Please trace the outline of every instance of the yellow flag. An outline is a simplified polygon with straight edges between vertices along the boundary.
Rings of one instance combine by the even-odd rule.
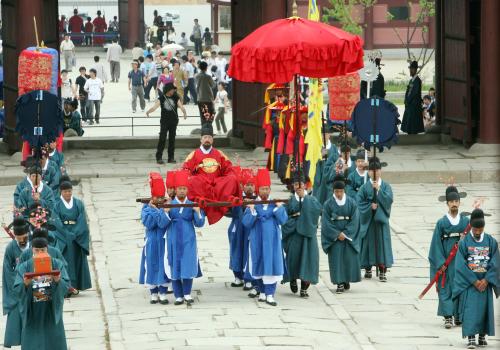
[[[318,79],[310,79],[309,83],[310,91],[308,110],[308,120],[307,133],[304,142],[308,145],[305,160],[310,161],[309,174],[308,174],[313,186],[314,184],[314,179],[316,171],[317,162],[322,159],[321,150],[323,145],[321,132],[322,130],[322,120],[321,115],[323,107],[323,98],[320,84],[319,84]]]
[[[315,21],[319,21],[319,13],[317,5],[316,0],[309,0],[308,15],[308,19]]]

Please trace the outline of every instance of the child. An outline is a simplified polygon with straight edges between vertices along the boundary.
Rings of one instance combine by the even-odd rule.
[[[228,133],[227,132],[227,128],[225,122],[225,112],[229,105],[228,95],[225,89],[225,84],[221,82],[218,85],[218,90],[216,95],[215,104],[216,102],[217,113],[215,119],[218,134],[221,134],[221,125],[224,134]]]
[[[181,207],[179,208],[165,208],[160,219],[167,229],[167,256],[165,259],[165,269],[167,276],[171,279],[175,298],[174,305],[180,305],[185,302],[190,306],[194,301],[191,294],[193,279],[202,276],[198,258],[196,236],[194,227],[203,227],[205,220],[205,213],[198,207]],[[175,177],[176,198],[170,203],[175,204],[188,204],[192,202],[187,199],[189,178],[189,172],[184,170],[180,170],[175,173]]]
[[[68,71],[64,68],[61,72],[61,97],[63,102],[66,99],[71,99],[76,98],[76,91],[75,87],[72,82],[72,81],[68,76]]]
[[[254,296],[259,295],[259,302],[265,302],[269,305],[276,307],[277,303],[274,298],[277,282],[282,280],[284,271],[283,253],[281,239],[281,230],[280,226],[286,222],[288,217],[285,209],[280,202],[270,204],[261,204],[255,205],[249,204],[243,215],[242,223],[250,231],[249,236],[249,264],[248,268],[251,276],[256,280],[256,290],[249,296]],[[256,183],[259,196],[256,200],[268,200],[271,190],[271,181],[268,169],[259,169],[257,175]]]
[[[146,229],[145,242],[142,253],[140,269],[139,283],[149,287],[151,296],[150,303],[153,304],[160,302],[160,304],[168,304],[167,295],[167,289],[170,281],[167,277],[164,269],[165,247],[165,238],[166,224],[165,220],[160,220],[162,210],[157,208],[158,199],[165,197],[165,188],[162,177],[159,173],[150,173],[149,181],[151,189],[151,200],[149,204],[144,204],[141,214],[141,220]]]
[[[8,243],[5,251],[3,264],[2,285],[3,314],[7,314],[7,320],[5,328],[5,335],[3,345],[8,348],[21,345],[21,335],[22,329],[21,314],[18,305],[18,301],[15,297],[13,290],[16,273],[16,269],[19,263],[19,258],[23,251],[29,249],[28,236],[28,223],[21,217],[14,218],[13,229],[15,239]]]

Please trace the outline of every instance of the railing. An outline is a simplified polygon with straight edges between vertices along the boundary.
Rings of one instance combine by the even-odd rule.
[[[138,116],[130,115],[132,116],[112,117],[101,117],[100,121],[106,120],[117,119],[126,119],[130,120],[130,124],[108,125],[98,124],[88,125],[84,125],[82,129],[103,128],[131,128],[131,136],[135,136],[134,132],[134,128],[145,127],[159,127],[159,124],[139,124],[134,120],[141,119],[154,120],[158,120],[162,117],[158,116],[149,116],[151,117],[143,116]],[[196,123],[179,123],[177,127],[197,127],[201,128],[200,117],[199,115],[188,115],[187,118],[196,118],[198,122]],[[179,116],[179,121],[184,120],[183,116]]]

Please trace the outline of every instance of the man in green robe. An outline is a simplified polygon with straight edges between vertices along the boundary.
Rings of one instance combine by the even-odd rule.
[[[365,151],[362,149],[357,152],[355,164],[356,164],[356,169],[349,174],[348,179],[346,186],[346,192],[349,197],[356,199],[357,194],[362,185],[366,183],[368,176],[366,169],[365,158]]]
[[[443,274],[436,283],[439,301],[437,315],[444,317],[444,324],[445,328],[450,329],[453,325],[452,317],[454,316],[456,325],[460,324],[458,317],[458,300],[452,300],[452,286],[455,276],[454,260],[446,267],[445,262],[456,244],[458,243],[469,222],[468,218],[459,214],[460,198],[457,188],[454,186],[449,186],[446,190],[446,203],[448,207],[448,213],[437,221],[433,234],[430,246],[428,258],[430,265],[430,279],[433,280],[437,272],[441,270]]]
[[[66,173],[64,155],[63,153],[58,151],[57,148],[57,143],[56,141],[52,141],[48,146],[49,146],[49,157],[51,162],[53,162],[60,171],[61,175],[67,174]]]
[[[41,155],[42,179],[55,193],[58,189],[59,183],[61,175],[61,171],[55,162],[50,160],[49,151],[46,147],[42,148]]]
[[[2,292],[3,314],[8,316],[5,328],[5,333],[3,345],[8,348],[21,345],[21,337],[22,327],[21,316],[18,305],[18,301],[15,297],[13,290],[16,273],[16,269],[19,263],[19,258],[23,251],[26,251],[29,247],[27,223],[22,217],[15,217],[13,224],[13,231],[16,238],[8,243],[4,255],[2,281]]]
[[[73,196],[72,190],[72,186],[70,182],[64,182],[60,184],[61,196],[56,201],[54,208],[54,214],[56,230],[57,234],[56,239],[56,247],[63,253],[68,265],[68,273],[72,287],[79,291],[91,288],[91,279],[87,257],[89,254],[89,231],[85,209],[83,202]]]
[[[24,216],[27,217],[30,208],[33,204],[38,203],[43,207],[52,211],[54,204],[54,197],[52,189],[41,180],[42,170],[40,167],[35,165],[29,169],[29,185],[22,189],[16,202],[15,207],[23,211]]]
[[[330,194],[331,192],[331,182],[329,185],[327,182],[327,173],[325,169],[326,163],[333,164],[337,161],[339,154],[337,147],[334,143],[331,142],[331,138],[333,133],[333,128],[328,130],[330,132],[325,132],[324,138],[327,142],[325,146],[322,150],[322,160],[318,161],[316,167],[316,172],[314,180],[313,195],[320,203],[324,203]]]
[[[18,301],[19,309],[21,316],[23,329],[21,339],[21,346],[22,350],[67,350],[63,318],[63,310],[64,296],[66,292],[69,281],[64,264],[55,258],[51,258],[52,270],[59,270],[60,274],[49,279],[42,277],[29,278],[24,276],[26,272],[34,272],[34,259],[31,259],[19,265],[16,271],[16,275],[13,288],[13,292]],[[34,256],[43,253],[47,253],[47,240],[40,238],[36,238],[32,242]],[[47,287],[43,288],[42,281],[51,283]]]
[[[359,215],[355,200],[345,194],[345,179],[341,176],[337,176],[333,184],[333,196],[328,199],[324,205],[322,217],[321,234],[321,242],[323,250],[328,256],[331,283],[337,284],[337,293],[342,293],[346,290],[350,290],[350,282],[358,282],[361,280],[359,256],[360,248],[359,223]]]
[[[319,267],[319,255],[318,244],[316,235],[318,226],[318,221],[321,214],[321,205],[315,197],[307,194],[305,187],[305,179],[302,171],[294,173],[293,182],[294,192],[285,208],[288,215],[288,220],[281,226],[283,248],[286,255],[286,274],[283,279],[290,282],[290,287],[293,294],[298,292],[297,278],[301,280],[300,297],[309,297],[307,290],[311,283],[315,285],[318,281]]]
[[[484,232],[485,223],[483,210],[475,209],[470,216],[471,230],[459,243],[457,254],[455,258],[455,275],[453,286],[453,298],[458,300],[458,310],[459,318],[462,323],[462,336],[468,338],[468,349],[476,349],[476,335],[479,335],[477,344],[481,347],[487,346],[486,335],[495,336],[494,302],[493,293],[498,298],[500,290],[500,258],[497,241],[490,235]]]
[[[31,180],[30,175],[30,171],[31,167],[35,165],[36,163],[35,159],[33,157],[29,156],[23,163],[24,167],[23,171],[26,176],[20,181],[16,184],[16,188],[14,192],[14,207],[18,203],[19,197],[21,193],[26,187],[30,187],[30,182]]]
[[[379,280],[382,282],[387,282],[386,273],[388,268],[392,267],[393,261],[393,257],[389,222],[393,197],[392,188],[386,181],[382,181],[381,174],[381,164],[378,158],[372,157],[369,162],[369,169],[370,181],[367,181],[360,189],[357,196],[357,202],[360,215],[361,258],[361,266],[365,271],[365,278],[371,278],[372,274],[371,270],[374,265],[379,269]]]
[[[38,238],[42,238],[46,239],[49,243],[48,248],[48,253],[50,256],[59,260],[67,267],[67,263],[64,257],[58,248],[51,246],[50,243],[51,238],[49,238],[48,230],[43,227],[41,228],[35,228],[32,233],[31,240]],[[19,263],[27,261],[33,257],[33,247],[27,247],[21,254],[19,257]]]

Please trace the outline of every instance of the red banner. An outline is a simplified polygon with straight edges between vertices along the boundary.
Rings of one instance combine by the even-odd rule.
[[[330,101],[329,112],[330,120],[350,120],[352,111],[360,98],[360,79],[359,74],[357,72],[346,75],[328,78],[329,96]]]
[[[50,54],[33,51],[23,50],[20,55],[18,61],[18,95],[20,96],[28,92],[35,90],[43,90],[50,91],[51,85],[52,62],[52,58]]]

